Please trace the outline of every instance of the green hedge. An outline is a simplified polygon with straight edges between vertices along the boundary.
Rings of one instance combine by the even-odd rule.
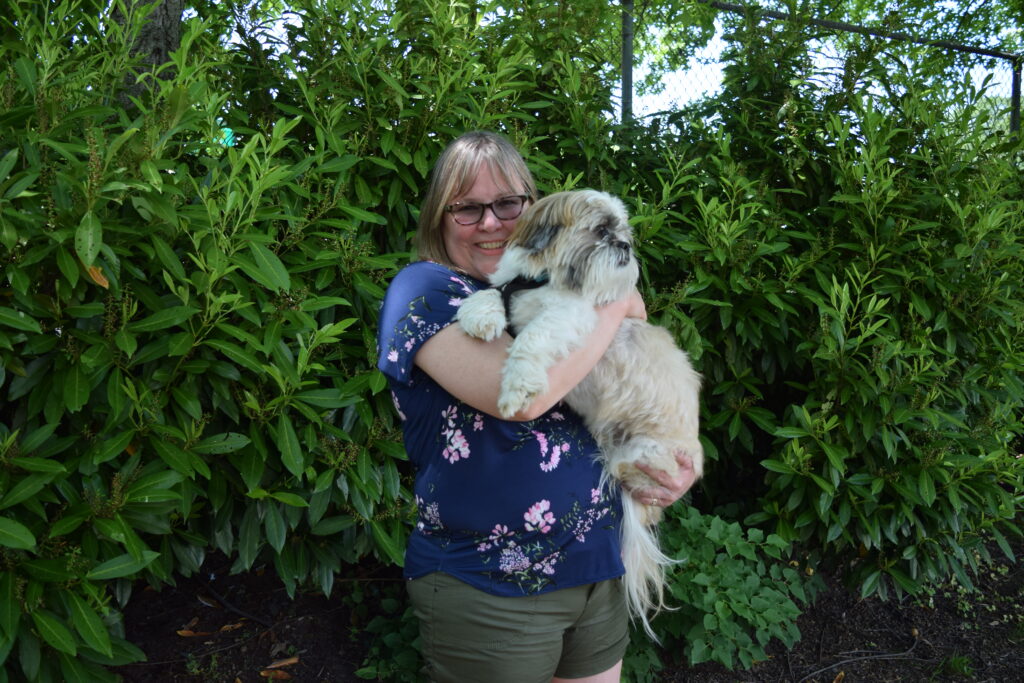
[[[0,594],[0,657],[3,680],[112,680],[109,668],[142,656],[125,638],[119,615],[138,579],[157,585],[197,571],[212,549],[234,558],[235,572],[270,562],[289,590],[310,585],[330,594],[335,576],[362,559],[398,564],[412,515],[410,477],[386,383],[374,367],[376,310],[390,275],[408,259],[417,203],[431,163],[451,137],[472,127],[502,130],[522,148],[544,192],[586,185],[620,193],[633,207],[649,311],[691,352],[705,379],[703,425],[710,473],[693,499],[704,515],[678,509],[664,525],[666,542],[681,560],[671,591],[686,609],[659,618],[667,652],[749,667],[771,637],[792,643],[797,604],[811,596],[785,562],[795,550],[802,560],[850,565],[864,593],[908,589],[952,572],[967,577],[982,535],[1012,528],[1022,489],[1016,449],[1021,413],[1021,180],[1009,147],[970,119],[939,121],[923,96],[898,111],[928,132],[911,134],[907,119],[863,105],[857,92],[827,117],[809,89],[759,91],[756,83],[789,83],[781,58],[778,79],[728,79],[717,123],[698,111],[682,125],[617,127],[612,121],[616,36],[606,31],[611,15],[535,7],[483,24],[466,8],[433,0],[412,9],[401,3],[292,3],[297,18],[277,35],[250,26],[236,46],[221,42],[236,26],[220,15],[191,18],[167,79],[144,77],[145,92],[129,104],[121,101],[137,16],[123,30],[70,2],[16,4],[0,22],[0,245]],[[394,637],[365,670],[414,681],[409,639]],[[639,641],[628,659],[630,676],[642,678],[660,655]],[[398,601],[374,632],[408,633],[408,615]],[[758,580],[772,609],[758,615],[746,592]],[[767,104],[779,95],[793,100],[785,118]],[[744,584],[714,572],[725,561]]]

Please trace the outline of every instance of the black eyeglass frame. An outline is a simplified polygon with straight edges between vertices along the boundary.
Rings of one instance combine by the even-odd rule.
[[[484,219],[485,211],[489,208],[498,220],[512,220],[519,217],[522,213],[526,203],[532,199],[531,195],[527,194],[516,194],[501,197],[489,203],[458,203],[446,205],[444,211],[451,214],[454,220],[461,225],[474,225]],[[515,215],[504,217],[498,215],[493,205],[512,198],[520,199],[519,211]],[[474,206],[479,208],[479,214],[475,220],[468,222],[463,222],[458,219],[457,215],[457,211],[461,209],[467,209]]]

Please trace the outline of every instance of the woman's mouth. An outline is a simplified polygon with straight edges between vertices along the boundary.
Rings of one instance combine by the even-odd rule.
[[[504,247],[506,243],[505,241],[495,241],[491,242],[483,242],[477,243],[477,247],[483,249],[488,250],[499,249]]]

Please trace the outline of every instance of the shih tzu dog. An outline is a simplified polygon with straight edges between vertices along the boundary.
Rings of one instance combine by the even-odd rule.
[[[632,230],[622,201],[603,192],[585,190],[556,193],[540,200],[522,216],[491,279],[491,288],[473,294],[461,303],[456,319],[468,335],[487,340],[494,339],[507,328],[514,337],[504,369],[498,408],[506,418],[516,413],[547,388],[547,370],[557,360],[581,345],[598,322],[595,307],[627,296],[635,288],[640,271],[632,249]],[[564,399],[583,419],[599,445],[604,473],[628,489],[656,484],[634,464],[640,461],[674,476],[678,473],[677,450],[690,455],[698,478],[703,471],[703,451],[698,438],[698,401],[700,377],[666,330],[639,319],[625,318],[599,364]],[[624,515],[622,533],[623,558],[626,569],[624,584],[630,614],[654,637],[647,615],[664,607],[664,567],[672,561],[659,548],[656,526],[661,517],[661,507],[642,503],[626,495],[623,502]]]

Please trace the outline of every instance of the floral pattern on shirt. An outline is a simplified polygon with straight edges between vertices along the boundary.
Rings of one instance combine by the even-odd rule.
[[[394,404],[402,425],[406,451],[416,471],[414,486],[417,520],[406,550],[405,575],[412,579],[432,571],[444,571],[476,587],[497,595],[524,595],[596,581],[622,575],[619,537],[620,499],[602,488],[600,466],[595,462],[596,444],[577,414],[562,405],[529,422],[505,421],[483,413],[455,398],[415,365],[415,354],[432,336],[450,324],[463,298],[486,284],[434,264],[421,262],[410,265],[395,277],[382,305],[378,343],[378,367],[388,379]]]

